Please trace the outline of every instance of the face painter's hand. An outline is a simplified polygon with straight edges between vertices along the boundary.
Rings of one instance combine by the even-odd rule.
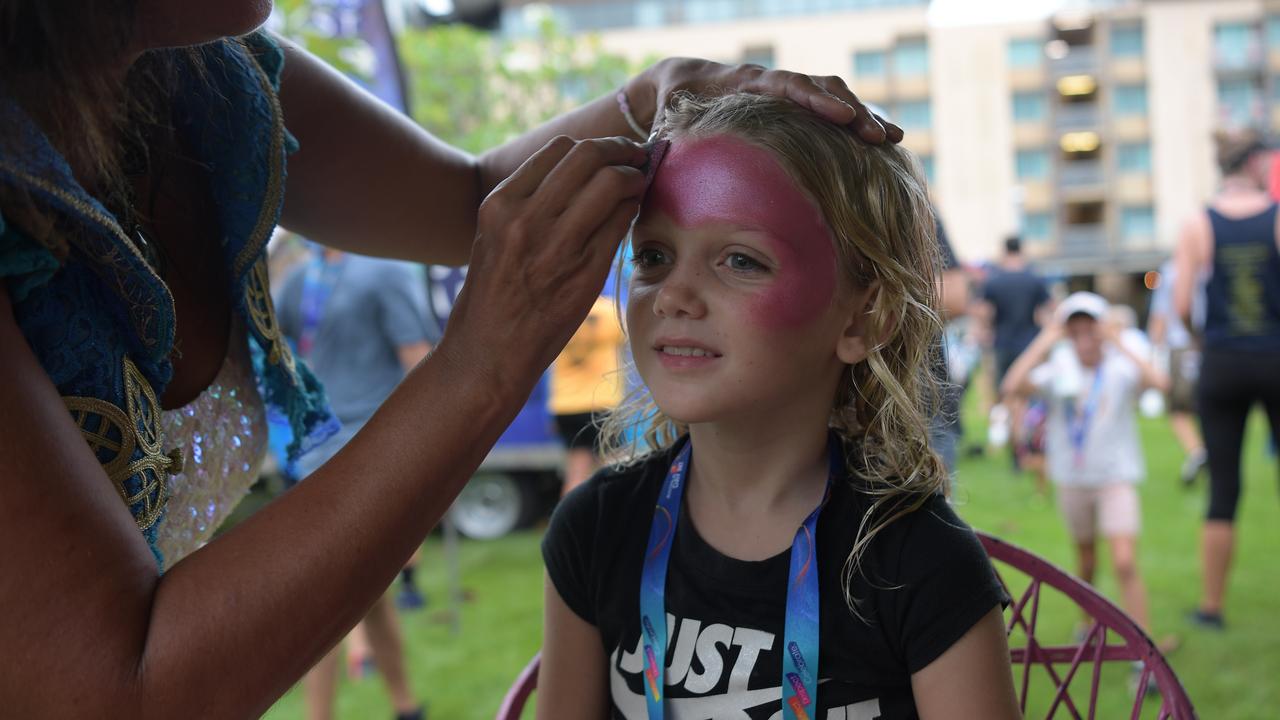
[[[838,76],[813,76],[782,70],[769,70],[757,65],[745,64],[732,66],[696,58],[668,58],[652,66],[634,79],[627,89],[632,104],[640,108],[641,103],[653,102],[654,113],[637,115],[659,119],[672,94],[682,90],[700,94],[714,93],[719,94],[742,91],[785,97],[838,124],[852,126],[864,141],[875,144],[885,142],[898,143],[904,138],[902,129],[871,112]]]
[[[481,204],[467,280],[455,304],[442,344],[480,372],[490,373],[501,388],[527,395],[536,379],[566,344],[600,293],[617,249],[637,212],[646,181],[641,169],[648,157],[638,144],[618,137],[578,141],[562,136],[552,139],[499,186]]]

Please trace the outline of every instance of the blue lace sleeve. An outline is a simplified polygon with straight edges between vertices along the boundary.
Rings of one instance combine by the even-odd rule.
[[[0,216],[0,278],[6,282],[12,300],[15,304],[24,301],[32,289],[48,281],[59,267],[59,262],[50,250],[25,235],[13,227],[6,226],[3,216]]]
[[[280,88],[280,78],[285,60],[283,49],[273,35],[265,30],[259,30],[241,38],[244,44],[250,52],[251,56],[267,75],[274,90],[278,93]],[[284,146],[287,153],[291,154],[297,151],[300,146],[297,140],[286,128],[284,132]]]

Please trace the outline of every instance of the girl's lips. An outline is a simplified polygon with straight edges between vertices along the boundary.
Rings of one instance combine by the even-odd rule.
[[[717,361],[721,356],[713,351],[691,344],[661,344],[653,349],[663,366],[672,370],[704,368]]]
[[[687,337],[665,336],[657,339],[652,346],[655,351],[675,355],[701,354],[718,357],[721,355],[718,351],[695,339]]]

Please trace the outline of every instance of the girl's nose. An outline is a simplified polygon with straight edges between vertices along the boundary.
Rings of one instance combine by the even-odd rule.
[[[699,271],[691,269],[682,269],[677,266],[664,281],[655,298],[654,311],[659,317],[670,318],[680,317],[699,318],[706,314],[706,306],[701,295],[699,284],[703,278]]]

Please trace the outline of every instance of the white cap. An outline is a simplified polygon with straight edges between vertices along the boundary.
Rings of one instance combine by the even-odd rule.
[[[1072,316],[1078,314],[1085,314],[1099,321],[1105,320],[1109,311],[1110,306],[1106,299],[1096,293],[1088,292],[1076,292],[1066,297],[1057,308],[1055,313],[1059,322],[1065,322]]]

